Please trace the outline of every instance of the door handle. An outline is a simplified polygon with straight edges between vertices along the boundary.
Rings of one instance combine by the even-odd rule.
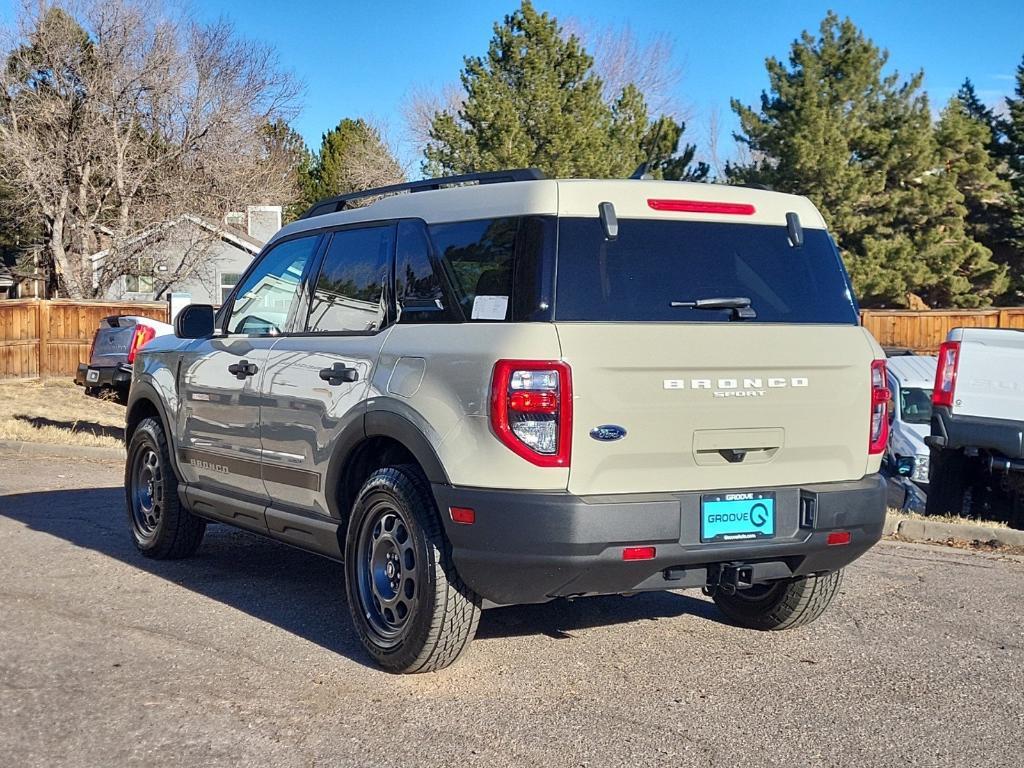
[[[255,375],[259,370],[256,365],[244,359],[236,363],[232,364],[228,366],[228,371],[238,379],[243,380],[247,377]]]
[[[358,381],[359,377],[359,371],[354,367],[349,367],[342,363],[335,363],[330,367],[319,370],[319,377],[330,385],[335,386],[347,381],[349,383]]]

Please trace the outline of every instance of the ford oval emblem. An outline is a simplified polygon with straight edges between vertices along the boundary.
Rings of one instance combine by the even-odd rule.
[[[621,439],[627,434],[626,429],[620,426],[608,424],[595,427],[590,431],[590,435],[593,439],[601,441],[613,441]]]

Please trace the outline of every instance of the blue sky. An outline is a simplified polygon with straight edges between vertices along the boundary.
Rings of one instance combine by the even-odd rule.
[[[983,98],[994,104],[1011,91],[1013,71],[1024,53],[1024,1],[996,0],[969,3],[947,0],[884,2],[713,2],[689,3],[678,0],[587,0],[535,0],[536,6],[561,18],[572,17],[597,26],[629,24],[639,38],[667,31],[674,40],[674,56],[683,73],[677,99],[690,109],[689,138],[705,145],[710,113],[719,111],[724,152],[732,142],[726,138],[735,124],[728,106],[732,95],[752,105],[767,82],[763,61],[768,55],[786,56],[790,42],[804,29],[815,29],[829,7],[852,18],[879,46],[889,49],[891,66],[906,74],[923,67],[934,106],[948,99],[966,75],[971,77]],[[402,139],[402,103],[412,88],[435,88],[457,79],[464,55],[484,53],[494,22],[516,7],[518,0],[352,2],[348,0],[309,2],[203,0],[192,5],[201,18],[212,19],[222,15],[231,19],[244,36],[276,46],[285,65],[306,82],[303,111],[294,124],[312,146],[318,146],[320,134],[346,116],[370,116],[386,124],[396,141]],[[19,0],[0,0],[0,20],[9,23],[20,4]],[[418,156],[414,147],[402,147],[403,158],[418,174]]]

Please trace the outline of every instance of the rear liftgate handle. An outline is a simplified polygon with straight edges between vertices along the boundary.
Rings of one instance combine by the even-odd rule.
[[[236,363],[228,366],[229,373],[233,374],[237,379],[242,380],[257,373],[259,369],[256,365],[244,359]]]
[[[350,383],[358,381],[359,377],[358,369],[347,366],[342,363],[334,363],[332,367],[320,369],[319,377],[330,385],[335,386],[345,382]]]

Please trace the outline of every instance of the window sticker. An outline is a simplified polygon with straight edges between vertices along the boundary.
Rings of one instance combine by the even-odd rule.
[[[509,298],[508,296],[500,295],[478,295],[474,299],[471,315],[471,319],[476,320],[504,320],[506,316]]]

